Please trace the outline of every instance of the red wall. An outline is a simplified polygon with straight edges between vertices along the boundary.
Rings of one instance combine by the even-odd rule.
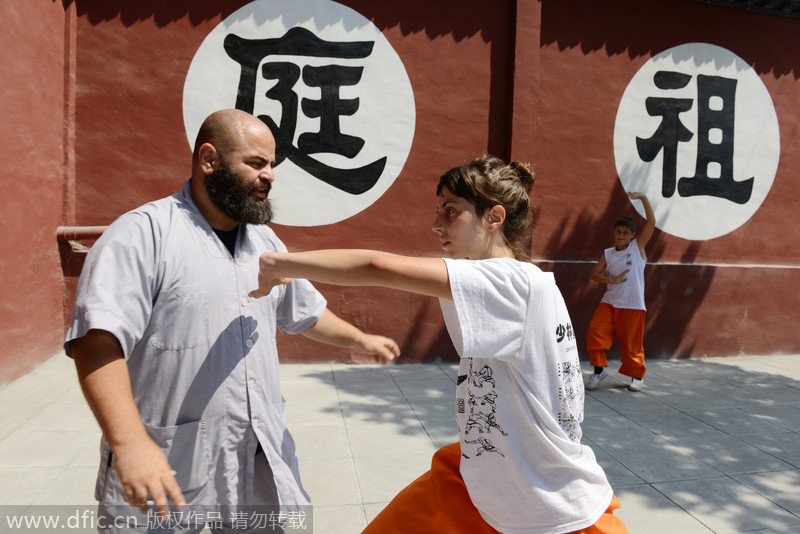
[[[657,231],[650,246],[647,279],[648,324],[644,346],[651,356],[665,357],[800,352],[800,339],[784,326],[800,308],[800,250],[792,217],[798,207],[791,174],[799,165],[800,44],[798,20],[687,1],[463,0],[388,2],[344,0],[382,31],[402,60],[413,87],[417,119],[413,145],[399,178],[379,200],[362,212],[337,224],[307,228],[275,226],[290,249],[359,246],[427,256],[440,253],[429,227],[434,216],[434,186],[442,171],[484,152],[533,162],[537,173],[534,253],[544,267],[553,270],[565,295],[580,342],[603,287],[589,282],[589,271],[610,239],[611,226],[618,215],[634,213],[616,175],[612,142],[616,109],[630,79],[654,53],[695,40],[731,49],[754,67],[772,96],[780,125],[781,162],[769,196],[753,218],[733,233],[708,241],[689,241]],[[9,126],[1,134],[8,148],[6,180],[12,191],[0,201],[6,225],[2,288],[4,354],[0,382],[11,380],[59,350],[62,333],[62,291],[68,308],[83,256],[64,243],[55,242],[57,225],[104,226],[125,211],[178,190],[190,174],[190,154],[182,117],[183,83],[195,52],[211,29],[249,0],[189,1],[32,0],[3,3],[0,9],[7,27],[0,40],[17,54],[4,54],[3,101]],[[334,311],[364,328],[396,337],[404,349],[404,362],[454,358],[435,300],[378,289],[345,289],[320,286]],[[280,339],[282,358],[295,361],[346,359],[346,353],[287,336]]]
[[[576,330],[584,333],[604,288],[589,281],[592,265],[610,243],[612,222],[625,213],[641,221],[625,196],[616,174],[612,142],[615,114],[627,82],[653,54],[687,42],[707,42],[733,50],[754,67],[771,94],[780,124],[781,150],[779,168],[768,197],[753,217],[736,231],[709,241],[688,241],[656,230],[648,250],[649,267],[645,270],[648,313],[644,345],[649,356],[678,357],[799,352],[800,340],[786,325],[788,317],[800,311],[800,227],[792,221],[800,206],[795,190],[795,171],[800,165],[800,109],[797,104],[800,93],[800,20],[690,2],[653,1],[645,2],[543,1],[539,80],[536,201],[539,209],[534,248],[540,257],[563,262],[551,265],[567,300]]]
[[[364,212],[335,225],[307,228],[275,226],[276,231],[291,249],[330,247],[370,247],[414,254],[438,255],[438,244],[429,228],[433,221],[435,184],[442,171],[484,152],[507,154],[513,60],[514,2],[485,3],[481,0],[436,2],[432,10],[429,2],[377,3],[364,0],[343,2],[376,23],[404,61],[414,92],[418,122],[412,149],[400,176],[386,194]],[[188,10],[153,2],[139,2],[116,10],[99,0],[78,2],[77,23],[80,45],[77,52],[76,135],[79,140],[77,155],[77,221],[78,225],[106,225],[116,216],[143,203],[175,192],[189,176],[191,151],[185,139],[181,103],[184,79],[192,58],[203,39],[220,20],[248,2],[217,2],[218,10],[202,8]],[[322,288],[332,310],[364,328],[397,338],[403,348],[406,362],[454,356],[435,300],[378,290]],[[347,353],[308,342],[305,338],[281,337],[281,357],[298,361],[346,359]]]
[[[28,372],[57,352],[61,344],[63,292],[58,250],[55,243],[55,232],[62,220],[65,115],[64,96],[65,19],[63,6],[50,0],[27,0],[0,3],[0,18],[3,22],[3,30],[0,34],[0,73],[0,109],[4,127],[0,129],[0,143],[3,147],[3,192],[0,208],[0,226],[2,230],[2,255],[0,259],[0,332],[3,342],[0,354],[0,386]]]

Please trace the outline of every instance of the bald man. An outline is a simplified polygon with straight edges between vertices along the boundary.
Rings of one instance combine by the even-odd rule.
[[[83,392],[103,432],[100,469],[95,492],[100,505],[101,532],[115,532],[114,519],[137,515],[142,532],[156,518],[175,522],[175,508],[195,509],[194,521],[181,516],[180,532],[200,532],[207,521],[215,533],[244,526],[233,517],[242,506],[281,506],[281,511],[294,510],[310,503],[300,481],[293,441],[287,427],[279,381],[276,329],[389,360],[400,354],[395,341],[363,332],[330,312],[322,295],[304,279],[276,287],[266,299],[251,299],[247,294],[258,286],[258,256],[265,251],[287,251],[285,246],[267,225],[273,216],[268,193],[274,180],[275,140],[264,122],[240,110],[223,110],[210,115],[201,127],[194,147],[191,178],[178,194],[142,206],[121,216],[105,232],[89,253],[78,285],[73,317],[65,342],[66,353],[74,359]]]

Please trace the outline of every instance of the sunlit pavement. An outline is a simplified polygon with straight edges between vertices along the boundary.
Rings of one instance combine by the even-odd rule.
[[[609,377],[585,397],[584,443],[594,450],[623,506],[618,512],[632,534],[692,534],[752,532],[768,534],[800,532],[800,388],[800,355],[649,361],[644,390],[634,393],[625,389],[629,380],[613,371],[617,362],[611,362]],[[427,470],[435,449],[458,439],[453,413],[456,363],[371,366],[334,364],[282,364],[281,374],[289,421],[296,443],[304,485],[312,498],[314,534],[359,533],[399,490]],[[11,505],[92,505],[100,432],[80,392],[71,360],[61,354],[0,391],[0,510]],[[586,379],[592,369],[585,363]]]

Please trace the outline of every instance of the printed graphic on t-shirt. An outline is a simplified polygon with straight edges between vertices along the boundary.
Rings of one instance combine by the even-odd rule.
[[[625,261],[625,266],[627,269],[631,269],[633,264],[631,257],[631,247],[625,250],[625,255],[624,253]],[[610,267],[612,266],[607,266],[605,274],[607,276],[610,278],[614,278],[622,272],[614,272]]]
[[[492,369],[488,365],[484,365],[477,373],[471,374],[472,383],[477,387],[482,387],[485,382],[491,383],[493,389],[496,385],[493,377],[493,373]]]
[[[566,361],[558,364],[558,372],[560,384],[559,389],[559,398],[561,409],[557,421],[572,442],[579,442],[581,437],[580,430],[580,424],[583,419],[582,409],[584,401],[584,391],[579,362],[575,361]]]
[[[462,447],[462,456],[468,459],[473,456],[477,457],[486,452],[496,453],[504,457],[503,453],[492,441],[488,436],[479,436],[483,434],[499,434],[503,436],[508,436],[497,417],[497,400],[496,383],[493,377],[494,373],[490,365],[484,365],[477,370],[474,369],[474,360],[469,358],[469,369],[467,374],[458,377],[458,385],[467,382],[465,396],[458,395],[456,401],[456,413],[467,415],[464,431],[464,435],[475,435],[476,439],[466,439],[465,443],[473,446],[468,448]]]
[[[498,448],[497,449],[489,438],[479,437],[475,440],[465,440],[465,443],[470,444],[477,444],[478,446],[477,452],[474,454],[479,457],[482,453],[487,452],[497,453],[501,456],[506,457]],[[462,455],[469,459],[469,456],[464,455],[462,451]]]
[[[558,416],[558,423],[570,439],[574,442],[579,442],[581,437],[580,430],[580,424],[583,419],[584,390],[579,361],[577,355],[574,330],[571,323],[557,325],[555,334],[558,345],[565,344],[564,353],[575,352],[571,360],[560,362],[557,367],[559,386],[558,392],[560,405],[560,410]]]

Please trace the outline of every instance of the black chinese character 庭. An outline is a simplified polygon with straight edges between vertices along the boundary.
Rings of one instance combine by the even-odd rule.
[[[360,80],[364,68],[338,65],[306,66],[301,70],[298,65],[285,61],[271,61],[261,67],[261,77],[278,82],[264,94],[281,104],[280,125],[269,115],[258,115],[271,129],[276,139],[276,166],[287,158],[314,177],[345,192],[356,195],[364,193],[373,187],[383,172],[388,158],[384,157],[360,168],[342,169],[328,166],[309,155],[320,153],[334,153],[351,159],[358,154],[365,143],[362,138],[341,133],[339,117],[353,115],[358,110],[359,99],[340,99],[340,87],[357,85]],[[224,46],[227,54],[240,64],[241,70],[236,107],[252,114],[255,106],[255,93],[259,64],[270,55],[358,59],[368,57],[372,52],[374,41],[338,42],[323,41],[306,29],[297,27],[289,30],[282,38],[249,40],[230,33],[225,39]],[[294,141],[299,110],[309,117],[321,120],[319,132],[307,132],[300,135],[296,147]],[[320,100],[304,98],[300,103],[293,89],[300,76],[309,87],[320,87]]]

